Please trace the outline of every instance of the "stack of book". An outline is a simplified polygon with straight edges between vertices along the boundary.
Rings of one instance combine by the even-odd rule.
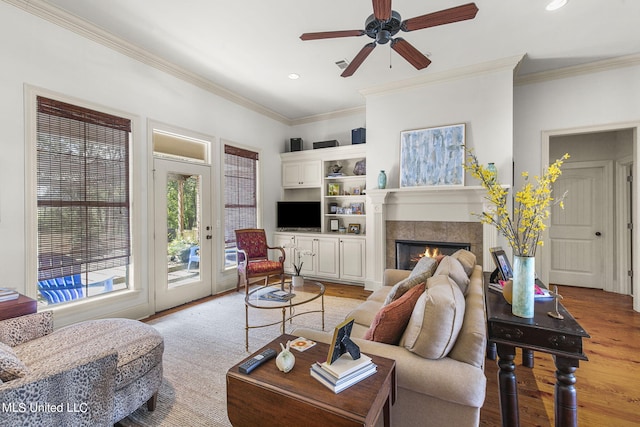
[[[329,365],[327,362],[317,362],[312,365],[310,371],[311,376],[318,380],[322,384],[334,392],[338,393],[347,388],[372,375],[376,372],[377,368],[369,356],[362,354],[359,359],[353,360],[347,352],[344,354],[333,363]]]
[[[19,293],[12,289],[6,288],[0,288],[0,302],[8,301],[17,299],[19,297]]]

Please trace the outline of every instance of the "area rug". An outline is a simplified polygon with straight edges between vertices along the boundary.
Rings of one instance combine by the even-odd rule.
[[[118,424],[123,427],[152,426],[230,426],[226,413],[226,389],[225,376],[228,369],[281,334],[279,325],[249,330],[249,354],[245,350],[245,322],[244,293],[233,293],[147,322],[164,335],[165,347],[163,360],[164,378],[158,397],[157,406],[155,412],[148,412],[145,405]],[[333,330],[360,301],[347,298],[325,296],[325,330]],[[286,323],[287,334],[297,327],[321,328],[321,313],[313,313],[295,317],[292,324]],[[281,310],[268,310],[250,309],[250,324],[275,323],[281,315]],[[297,307],[298,312],[320,309],[320,300]]]

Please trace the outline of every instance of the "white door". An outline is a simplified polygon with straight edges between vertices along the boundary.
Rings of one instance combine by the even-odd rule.
[[[156,158],[154,162],[155,249],[155,304],[156,312],[180,305],[211,294],[212,250],[211,202],[210,193],[210,166],[206,165]]]
[[[553,194],[558,197],[567,192],[563,210],[557,205],[552,208],[551,226],[549,231],[551,250],[551,266],[549,274],[549,283],[555,284],[596,288],[604,289],[604,235],[605,200],[604,189],[604,167],[585,167],[583,168],[563,168],[562,174],[554,185]]]

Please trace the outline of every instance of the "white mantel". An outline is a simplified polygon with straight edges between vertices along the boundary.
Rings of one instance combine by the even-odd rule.
[[[378,189],[367,190],[368,209],[367,222],[367,278],[367,288],[376,288],[381,286],[385,262],[386,228],[385,224],[387,220],[396,221],[433,221],[476,222],[480,221],[476,215],[487,209],[486,190],[480,186],[438,186],[434,187],[421,187]],[[497,245],[497,232],[495,227],[484,224],[483,229],[483,270],[488,271],[494,269],[488,249]]]

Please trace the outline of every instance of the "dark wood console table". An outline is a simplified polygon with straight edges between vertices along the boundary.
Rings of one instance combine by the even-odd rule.
[[[555,403],[555,427],[577,426],[577,396],[575,387],[576,379],[574,374],[581,360],[588,361],[587,357],[583,352],[582,339],[591,337],[560,303],[559,312],[564,316],[564,320],[558,320],[546,315],[550,311],[554,311],[554,301],[536,301],[533,319],[526,319],[515,316],[511,313],[511,306],[504,299],[500,293],[488,288],[488,282],[485,282],[485,292],[489,343],[496,344],[499,370],[498,375],[502,421],[502,425],[512,427],[519,425],[518,395],[514,360],[516,346],[525,350],[546,352],[553,356],[556,368]]]

